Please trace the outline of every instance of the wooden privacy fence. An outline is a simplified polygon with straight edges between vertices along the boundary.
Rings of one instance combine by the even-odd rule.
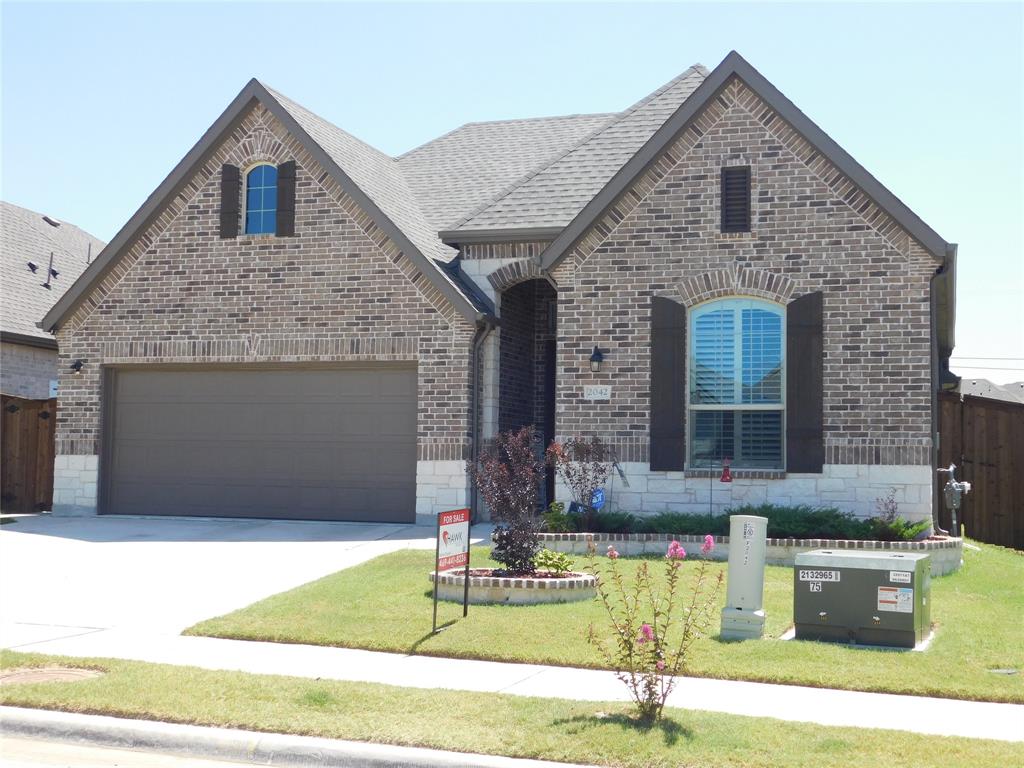
[[[947,468],[951,462],[957,464],[957,478],[972,483],[972,491],[965,496],[958,519],[964,526],[967,535],[981,541],[1024,550],[1024,404],[1020,404],[952,393],[940,393],[939,398],[939,423],[940,429],[939,466]],[[946,480],[946,475],[937,475],[937,502],[940,506],[940,522],[947,530],[951,523],[951,516],[942,499],[942,488]]]
[[[53,476],[55,445],[56,399],[44,400],[33,400],[3,395],[0,399],[0,489],[0,507],[6,512],[26,513],[52,509]]]

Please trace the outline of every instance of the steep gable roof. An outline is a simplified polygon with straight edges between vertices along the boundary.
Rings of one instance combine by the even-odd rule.
[[[945,264],[955,252],[955,246],[945,241],[816,125],[741,56],[733,50],[703,81],[693,92],[586,204],[541,255],[541,267],[546,270],[555,266],[625,190],[629,188],[724,87],[735,76],[742,81],[816,149],[933,255]]]
[[[6,340],[56,347],[52,337],[36,325],[86,268],[89,258],[98,256],[106,243],[74,225],[6,202],[0,202],[0,290],[3,298],[0,304],[0,328]],[[49,281],[50,289],[44,288],[51,252],[53,256],[53,268],[60,274]],[[36,265],[37,269],[34,273],[28,265],[29,261]]]
[[[186,183],[195,169],[204,162],[256,102],[263,104],[328,172],[341,187],[465,318],[474,321],[490,310],[461,281],[440,264],[454,258],[455,252],[440,241],[421,213],[412,194],[392,159],[253,79],[247,84],[210,128],[118,233],[76,283],[47,314],[42,324],[44,330],[53,332],[110,271],[120,257]]]
[[[699,64],[693,66],[626,110],[616,115],[604,125],[524,180],[464,218],[440,236],[448,242],[459,242],[473,232],[521,229],[560,228],[565,226],[673,113],[690,97],[707,75],[707,70]]]
[[[604,113],[468,123],[398,157],[397,162],[414,193],[424,214],[437,231],[446,229],[548,164],[612,119],[618,113]]]

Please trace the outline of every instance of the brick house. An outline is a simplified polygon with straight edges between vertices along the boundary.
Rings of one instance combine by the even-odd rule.
[[[933,506],[935,394],[947,377],[952,344],[955,250],[882,186],[735,52],[712,71],[696,65],[623,112],[470,124],[393,159],[252,80],[43,322],[57,336],[62,354],[55,511],[403,521],[476,502],[464,464],[497,431],[534,423],[545,438],[597,433],[614,447],[622,472],[608,489],[611,507],[637,512],[720,509],[744,501],[828,503],[863,514],[893,487],[904,515],[925,519]],[[712,483],[726,457],[733,462],[733,484]]]

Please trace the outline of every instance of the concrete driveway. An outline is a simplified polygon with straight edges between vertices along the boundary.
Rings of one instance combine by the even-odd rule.
[[[433,548],[434,528],[383,524],[109,517],[63,519],[40,514],[0,527],[0,646],[30,651],[36,643],[105,631],[151,636],[174,634],[203,619],[219,615],[388,552],[407,547]]]

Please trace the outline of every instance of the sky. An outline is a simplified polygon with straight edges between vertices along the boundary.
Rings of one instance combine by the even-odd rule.
[[[1000,382],[1024,381],[1024,119],[1024,3],[814,3],[504,4],[182,3],[5,3],[1,4],[0,197],[75,224],[109,241],[250,79],[259,79],[390,155],[402,153],[465,122],[621,110],[697,62],[714,67],[734,48],[947,241],[959,243],[955,372]]]

